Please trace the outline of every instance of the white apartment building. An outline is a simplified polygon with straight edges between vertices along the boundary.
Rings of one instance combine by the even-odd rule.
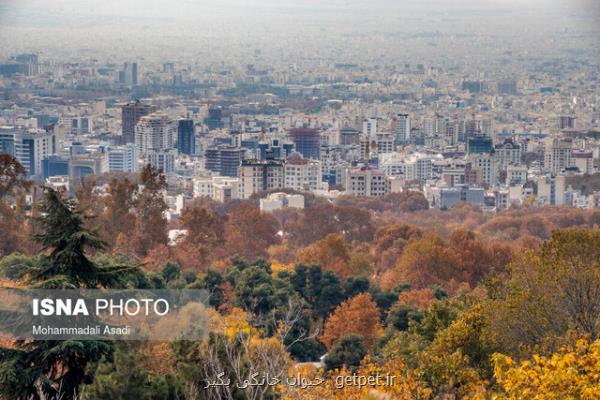
[[[154,113],[146,116],[142,117],[135,127],[135,144],[140,155],[143,156],[151,149],[157,150],[173,148],[174,146],[176,128],[174,123],[165,113]]]
[[[394,152],[394,144],[395,140],[393,135],[390,133],[378,133],[376,136],[376,150],[378,155],[383,154],[390,153]]]
[[[284,166],[284,170],[285,182],[284,187],[300,191],[314,191],[322,188],[322,177],[321,162],[317,160],[312,160],[295,157],[291,158],[288,158]]]
[[[433,171],[433,160],[434,156],[420,153],[413,153],[409,155],[395,152],[381,155],[380,160],[380,166],[387,176],[403,175],[406,181],[424,181],[432,178]]]
[[[386,195],[388,187],[385,172],[379,169],[374,169],[366,167],[351,169],[346,171],[345,190],[350,194],[356,196],[373,196],[373,197]]]
[[[244,160],[239,168],[240,188],[240,196],[245,199],[250,198],[255,193],[275,189],[282,189],[284,186],[284,164],[282,161],[272,160],[261,161],[257,160]]]
[[[578,167],[579,171],[585,174],[594,174],[593,159],[593,151],[572,151],[572,160],[574,166]]]
[[[377,126],[378,122],[377,118],[373,117],[363,120],[363,134],[367,136],[374,136],[377,132]]]
[[[242,198],[240,188],[240,179],[235,177],[228,177],[215,176],[211,177],[197,177],[193,179],[193,197],[209,197],[218,202],[224,202],[230,200]]]
[[[138,152],[136,147],[133,143],[129,143],[122,146],[112,146],[107,148],[105,153],[109,172],[134,172],[138,171]]]
[[[545,170],[554,174],[558,174],[568,167],[573,166],[572,155],[572,141],[570,140],[554,139],[546,143],[544,158],[544,168]]]
[[[520,165],[509,165],[506,169],[506,183],[510,185],[519,184],[524,184],[527,180],[528,170],[526,166]]]
[[[484,153],[478,153],[467,157],[471,165],[471,169],[477,171],[477,184],[482,185],[493,186],[497,184],[498,178],[498,169],[496,165],[496,160],[494,154]]]
[[[496,163],[498,168],[505,169],[509,165],[517,165],[521,164],[521,155],[522,153],[520,144],[514,143],[511,139],[507,139],[501,144],[496,145],[494,149],[495,154],[496,158]]]
[[[272,193],[263,199],[260,199],[260,210],[264,212],[270,212],[284,208],[289,208],[304,209],[304,196],[297,194],[276,193]]]
[[[163,174],[168,174],[174,171],[175,167],[175,162],[177,154],[177,150],[172,148],[166,149],[149,149],[146,151],[144,159],[146,163],[151,165],[155,168],[162,170]]]

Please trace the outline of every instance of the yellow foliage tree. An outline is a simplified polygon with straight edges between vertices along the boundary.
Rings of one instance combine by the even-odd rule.
[[[564,348],[557,353],[549,357],[534,355],[532,359],[523,361],[519,363],[507,356],[500,354],[495,354],[493,358],[495,366],[494,370],[496,379],[503,392],[494,397],[499,400],[517,400],[563,400],[574,399],[587,400],[598,399],[600,395],[600,340],[590,344],[584,340],[579,340],[576,344]]]
[[[411,400],[426,400],[431,398],[431,391],[421,386],[412,371],[406,372],[405,366],[400,358],[392,358],[380,363],[375,363],[368,356],[355,373],[344,369],[331,371],[327,376],[322,377],[320,370],[298,372],[299,376],[306,378],[308,382],[314,383],[314,386],[303,387],[295,385],[281,385],[280,392],[282,400],[355,400],[378,399]]]

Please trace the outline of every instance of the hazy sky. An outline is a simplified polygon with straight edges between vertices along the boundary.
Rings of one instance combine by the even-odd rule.
[[[289,9],[313,9],[317,10],[338,9],[370,10],[385,8],[392,8],[400,11],[405,10],[439,11],[444,10],[521,10],[533,8],[540,9],[566,9],[572,12],[598,13],[599,5],[597,0],[330,0],[326,1],[320,0],[0,0],[0,13],[9,14],[35,12],[41,12],[53,15],[90,15],[113,16],[168,17],[188,17],[218,9],[232,12],[266,8]]]
[[[221,40],[263,42],[262,47],[276,45],[281,35],[291,35],[317,45],[313,40],[356,33],[367,35],[375,40],[391,40],[395,34],[438,32],[453,34],[513,36],[528,35],[528,39],[565,31],[580,33],[588,39],[600,38],[600,0],[0,0],[0,55],[8,55],[19,49],[59,51],[64,47],[96,48],[103,45],[109,48],[124,43],[135,49],[140,42],[152,45],[158,41],[175,45],[203,36]],[[388,35],[386,39],[376,39],[377,34]],[[195,41],[200,48],[206,44]]]

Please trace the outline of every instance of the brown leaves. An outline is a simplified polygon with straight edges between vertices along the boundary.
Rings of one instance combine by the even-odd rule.
[[[361,335],[367,348],[371,349],[377,339],[383,333],[376,304],[368,293],[363,293],[344,302],[334,311],[326,322],[323,335],[321,341],[330,349],[336,341],[347,334],[354,333]]]

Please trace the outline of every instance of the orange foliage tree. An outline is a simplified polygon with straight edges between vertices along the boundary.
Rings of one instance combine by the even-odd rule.
[[[135,249],[138,255],[144,256],[153,248],[159,245],[166,245],[168,241],[167,233],[166,229],[167,223],[164,213],[168,208],[163,197],[163,190],[167,188],[166,179],[162,172],[154,168],[150,165],[146,165],[140,173],[140,180],[143,188],[139,193],[136,199],[136,218],[134,240]]]
[[[211,260],[215,248],[222,245],[225,240],[225,223],[224,218],[217,213],[209,210],[199,204],[195,204],[184,208],[181,217],[181,225],[187,232],[183,241],[178,244],[175,250],[177,257],[183,268],[189,268],[197,270],[206,267]]]
[[[278,222],[272,215],[265,213],[261,213],[257,207],[247,203],[242,203],[240,206],[234,209],[227,214],[228,218],[225,227],[225,232],[226,242],[222,249],[229,254],[222,254],[223,257],[237,255],[249,259],[253,259],[266,256],[269,246],[277,244],[281,241],[277,235],[278,229]]]
[[[410,242],[406,247],[402,255],[394,268],[383,275],[381,284],[385,288],[391,288],[401,283],[410,283],[413,288],[424,288],[434,284],[443,286],[455,276],[455,269],[459,262],[459,259],[456,254],[447,244],[443,239],[436,235],[432,234],[426,234],[421,239]]]
[[[117,239],[121,236],[119,246],[122,253],[125,248],[129,250],[128,246],[124,243],[124,239],[131,234],[132,229],[135,225],[135,216],[134,212],[135,202],[135,197],[137,190],[137,186],[125,178],[120,180],[115,177],[109,183],[107,193],[104,202],[105,207],[104,212],[100,215],[100,220],[103,227],[103,237],[110,246],[117,246]]]
[[[326,321],[323,335],[320,340],[330,349],[337,340],[350,333],[354,333],[362,336],[366,347],[370,349],[374,344],[377,338],[382,335],[382,330],[379,313],[376,305],[369,293],[362,293],[344,302],[338,306]]]
[[[412,225],[399,224],[386,225],[378,229],[375,233],[372,249],[372,253],[376,259],[376,272],[384,272],[392,268],[401,254],[409,240],[413,239],[417,239],[421,237],[423,233],[420,229]]]
[[[325,270],[333,271],[342,278],[346,278],[350,276],[351,272],[349,268],[351,257],[350,251],[344,238],[341,234],[328,234],[325,238],[314,243],[303,250],[300,255],[300,262],[306,264],[315,264],[319,265]]]

